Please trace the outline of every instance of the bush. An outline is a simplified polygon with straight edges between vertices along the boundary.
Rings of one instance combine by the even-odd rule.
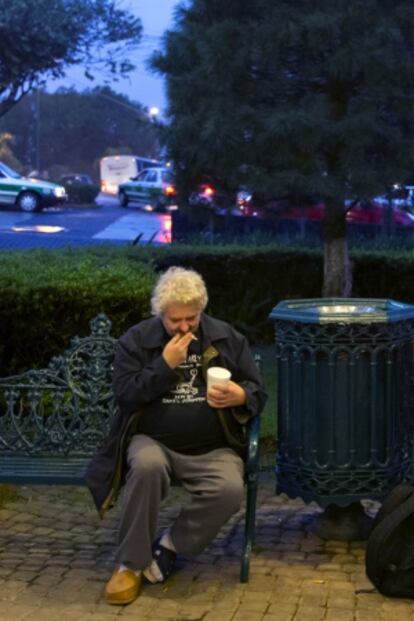
[[[389,250],[357,251],[352,254],[354,279],[353,296],[358,297],[373,297],[394,299],[398,301],[414,304],[414,257],[411,249],[404,250],[388,249]]]
[[[4,376],[34,367],[44,367],[52,356],[61,353],[68,345],[72,336],[90,334],[89,321],[100,312],[105,312],[113,323],[113,334],[118,337],[126,328],[149,315],[149,300],[154,281],[154,273],[149,264],[128,262],[121,256],[111,253],[94,253],[67,250],[58,252],[44,251],[3,252],[0,267],[0,374]]]
[[[246,335],[251,342],[260,343],[273,341],[273,326],[268,317],[271,310],[282,298],[319,297],[322,285],[322,254],[315,250],[302,250],[272,246],[262,247],[235,245],[198,247],[190,246],[180,246],[156,250],[152,256],[155,269],[163,270],[175,264],[194,269],[202,274],[206,282],[210,298],[208,309],[213,315],[231,323],[234,327]],[[136,259],[140,258],[140,249],[136,248]]]
[[[273,326],[268,317],[273,307],[282,299],[317,298],[321,296],[323,272],[323,258],[321,250],[287,247],[270,244],[263,247],[235,245],[199,245],[174,245],[167,247],[123,247],[97,246],[87,249],[45,251],[3,252],[0,268],[0,374],[4,375],[24,369],[44,366],[52,356],[66,348],[72,336],[89,334],[89,321],[99,312],[104,311],[113,322],[113,334],[118,337],[130,326],[149,314],[150,295],[157,273],[174,264],[192,268],[201,273],[206,281],[210,298],[207,310],[215,316],[228,321],[247,336],[252,344],[273,343]],[[351,255],[354,271],[354,297],[389,298],[414,304],[414,259],[410,250],[399,251],[389,250],[354,250]]]
[[[211,313],[232,323],[248,336],[252,343],[270,343],[273,339],[273,327],[268,319],[271,309],[282,299],[315,298],[321,297],[323,278],[323,252],[317,249],[269,244],[258,247],[253,245],[207,245],[195,244],[155,248],[133,247],[128,252],[129,260],[144,261],[151,260],[157,272],[174,264],[195,268],[206,280],[210,296],[209,309]],[[414,257],[411,249],[398,249],[386,247],[369,249],[354,248],[351,252],[354,282],[353,297],[393,299],[402,302],[414,304]]]

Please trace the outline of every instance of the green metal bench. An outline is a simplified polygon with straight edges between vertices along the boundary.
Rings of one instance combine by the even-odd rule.
[[[46,369],[30,370],[19,375],[0,379],[0,483],[33,484],[85,485],[84,475],[88,462],[106,436],[112,419],[116,412],[111,385],[115,339],[110,335],[111,322],[103,313],[91,320],[91,335],[72,339],[70,346],[61,356],[54,357]],[[254,534],[259,458],[259,416],[251,421],[248,431],[249,437],[248,456],[245,469],[247,490],[245,528],[240,580],[248,582],[250,556]]]

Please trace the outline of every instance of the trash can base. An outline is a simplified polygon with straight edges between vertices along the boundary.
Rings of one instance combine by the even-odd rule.
[[[329,540],[352,541],[363,540],[367,539],[372,529],[373,518],[369,517],[366,513],[361,502],[354,502],[346,507],[342,507],[335,505],[330,505],[320,514],[315,517],[310,527],[311,531],[322,539]]]
[[[334,466],[322,468],[315,466],[307,466],[300,462],[294,463],[278,453],[276,457],[276,489],[278,494],[285,493],[292,499],[299,497],[303,499],[305,503],[316,502],[323,510],[332,504],[347,508],[353,503],[369,499],[381,502],[391,490],[403,480],[407,480],[407,475],[410,465],[406,452],[401,449],[399,454],[400,460],[389,461],[384,465],[379,465],[368,467],[354,467]]]

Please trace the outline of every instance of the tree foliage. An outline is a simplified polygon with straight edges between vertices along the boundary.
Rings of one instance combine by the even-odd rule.
[[[85,68],[85,74],[91,77],[91,71],[97,68],[112,76],[127,74],[134,67],[128,59],[128,54],[139,42],[142,28],[140,20],[117,6],[117,0],[0,0],[0,116],[4,114],[27,93],[43,79],[47,77],[61,78],[69,66],[82,64]]]
[[[181,7],[177,14],[175,29],[166,34],[163,52],[154,56],[152,66],[167,78],[171,127],[167,134],[169,148],[184,170],[223,176],[233,185],[245,183],[259,191],[282,194],[289,193],[317,194],[335,200],[347,196],[370,196],[388,183],[411,173],[413,161],[414,46],[414,7],[409,0],[386,1],[382,0],[300,0],[294,3],[287,0],[233,0],[223,3],[218,0],[194,0],[188,8]]]
[[[244,184],[263,196],[320,197],[328,204],[326,240],[343,239],[345,234],[345,198],[368,198],[383,192],[388,185],[412,175],[414,160],[414,80],[414,8],[412,0],[333,0],[227,0],[193,0],[177,10],[175,28],[165,35],[163,51],[152,58],[152,66],[167,79],[171,125],[166,131],[166,141],[183,177],[191,181],[205,173],[233,188]]]
[[[4,116],[0,120],[0,131],[9,132],[13,137],[12,149],[15,155],[26,168],[26,172],[37,167],[37,162],[41,170],[49,170],[56,177],[65,172],[82,172],[97,176],[99,159],[105,155],[133,153],[145,156],[155,157],[159,155],[159,148],[155,129],[148,119],[148,115],[142,105],[131,101],[126,96],[116,93],[108,87],[99,87],[79,93],[73,89],[61,89],[53,94],[43,92],[30,94]]]
[[[0,132],[0,161],[4,162],[7,165],[19,170],[21,169],[21,164],[18,160],[14,154],[12,146],[14,139],[11,133],[5,132]]]

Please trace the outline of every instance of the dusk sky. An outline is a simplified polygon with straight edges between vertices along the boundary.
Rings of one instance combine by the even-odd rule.
[[[128,79],[110,84],[114,91],[124,93],[133,100],[149,107],[156,106],[162,111],[166,104],[162,78],[155,76],[145,69],[145,59],[159,46],[162,35],[165,30],[172,26],[173,20],[173,9],[178,4],[178,0],[120,0],[119,4],[123,7],[127,8],[141,19],[143,26],[143,35],[141,44],[131,59],[138,68],[132,73]],[[85,78],[81,68],[74,68],[68,72],[66,79],[48,83],[48,90],[52,91],[61,86],[73,87],[81,91],[86,88],[91,88],[104,82],[98,78],[93,83]]]

